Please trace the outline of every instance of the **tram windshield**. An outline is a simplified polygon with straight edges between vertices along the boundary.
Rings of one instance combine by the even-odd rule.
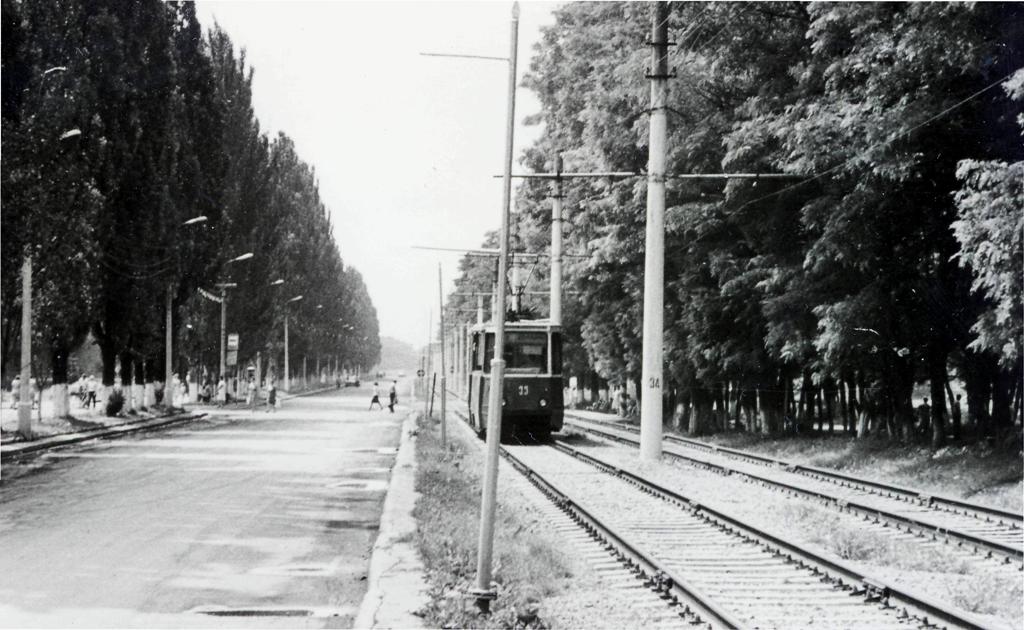
[[[546,332],[540,331],[521,332],[517,331],[508,331],[505,336],[504,352],[505,370],[509,372],[538,374],[547,372],[548,337]],[[487,333],[486,338],[484,371],[489,372],[490,361],[493,357],[494,351],[494,333]]]

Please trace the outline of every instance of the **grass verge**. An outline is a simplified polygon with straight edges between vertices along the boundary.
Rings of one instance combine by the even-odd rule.
[[[418,442],[416,489],[421,494],[413,514],[417,521],[417,544],[427,569],[431,602],[422,613],[428,627],[453,628],[546,628],[550,626],[539,613],[544,599],[564,592],[573,576],[573,562],[557,546],[544,527],[543,519],[527,505],[525,498],[506,490],[500,490],[495,529],[493,579],[497,584],[498,598],[493,602],[489,616],[481,616],[468,592],[475,586],[479,524],[482,459],[479,450],[463,442],[459,430],[449,431],[449,449],[443,449],[433,422],[420,419]]]
[[[925,446],[898,444],[881,439],[859,440],[844,436],[809,436],[765,437],[742,433],[720,433],[703,439],[722,445],[743,449],[793,462],[838,470],[849,474],[1020,512],[1024,503],[1024,462],[1020,447],[1006,444],[995,446],[980,444],[949,446],[935,451]]]

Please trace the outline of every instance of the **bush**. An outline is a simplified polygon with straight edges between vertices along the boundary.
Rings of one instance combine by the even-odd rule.
[[[125,399],[123,394],[120,389],[112,389],[106,403],[106,415],[110,417],[118,415],[124,406]]]

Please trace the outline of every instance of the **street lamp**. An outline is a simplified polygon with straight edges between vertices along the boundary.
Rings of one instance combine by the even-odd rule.
[[[226,371],[226,351],[225,347],[226,341],[226,319],[227,289],[237,287],[237,283],[229,282],[217,283],[217,286],[221,288],[221,317],[220,348],[220,376],[224,378]],[[253,252],[248,252],[234,258],[227,260],[225,264],[247,260],[253,257]]]
[[[507,279],[507,262],[509,247],[509,230],[513,150],[519,10],[518,2],[513,2],[510,30],[510,53],[508,57],[482,57],[486,59],[506,61],[508,69],[506,135],[503,181],[503,194],[499,235],[499,263],[496,297],[494,358],[491,363],[491,384],[488,407],[486,457],[481,505],[481,519],[478,544],[476,585],[472,592],[476,597],[478,607],[485,613],[490,609],[490,601],[496,597],[496,592],[491,582],[492,571],[493,537],[496,503],[498,464],[502,415],[502,390],[505,364],[504,349]],[[469,55],[436,55],[450,57],[481,57]]]
[[[31,377],[31,350],[32,320],[31,307],[32,285],[32,260],[26,231],[26,237],[24,245],[22,272],[21,350],[20,363],[20,383],[18,417],[18,432],[26,439],[32,439],[31,412],[34,393],[30,385]],[[67,71],[67,66],[54,66],[42,72],[42,78],[39,87],[41,98],[46,77],[54,73]],[[65,132],[59,137],[60,141],[81,135],[81,131],[75,128]],[[40,398],[40,415],[42,410],[42,402]]]
[[[284,315],[284,391],[290,391],[289,348],[288,319],[287,304],[297,302],[303,299],[304,295],[298,295],[286,301],[286,307]]]
[[[172,304],[173,284],[168,282],[166,297],[165,370],[164,393],[164,406],[169,409],[173,406],[173,359]],[[178,228],[204,223],[209,219],[204,214],[189,219],[181,223]],[[77,129],[65,133],[66,136]]]

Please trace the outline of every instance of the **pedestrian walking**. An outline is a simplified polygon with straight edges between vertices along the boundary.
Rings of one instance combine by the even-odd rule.
[[[383,406],[379,399],[380,391],[377,382],[374,382],[372,393],[373,393],[369,409],[372,410],[374,404],[377,404],[380,409],[383,410]]]
[[[227,388],[226,383],[223,376],[221,376],[218,383],[216,397],[217,395],[217,406],[222,407],[227,403]]]
[[[86,392],[85,407],[95,408],[97,401],[96,395],[97,391],[97,382],[94,376],[91,373],[86,380]]]
[[[397,381],[395,380],[390,387],[389,392],[389,409],[391,413],[394,413],[394,407],[398,405],[397,390]]]
[[[246,401],[250,409],[254,410],[256,403],[256,386],[255,382],[254,377],[250,376],[246,385],[247,393]]]
[[[276,386],[275,381],[271,380],[268,387],[267,406],[266,412],[276,411],[277,397],[276,390]]]
[[[16,409],[20,400],[20,387],[21,383],[20,376],[15,376],[11,383],[11,395],[12,401],[11,408]]]

